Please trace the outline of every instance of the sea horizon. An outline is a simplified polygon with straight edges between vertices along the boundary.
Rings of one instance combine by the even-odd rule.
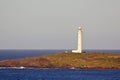
[[[70,52],[73,50],[69,49],[0,49],[0,60],[15,59],[23,58],[36,56],[40,56],[49,54],[53,54],[61,52],[65,52],[66,51]],[[91,49],[85,49],[87,50],[83,50],[83,52],[96,52],[105,53],[109,53],[120,54],[120,50],[102,50],[98,49],[100,50],[94,49],[89,50]]]

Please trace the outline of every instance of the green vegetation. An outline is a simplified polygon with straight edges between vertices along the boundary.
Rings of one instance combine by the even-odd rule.
[[[27,58],[12,60],[6,60],[0,61],[0,66],[3,67],[18,67],[22,66],[27,67],[45,68],[75,68],[90,69],[120,69],[120,54],[103,53],[92,52],[82,53],[81,54],[79,53],[63,53],[65,52],[61,53],[53,54],[43,56],[39,56],[35,57]]]

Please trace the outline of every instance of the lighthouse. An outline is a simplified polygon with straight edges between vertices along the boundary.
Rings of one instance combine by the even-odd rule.
[[[77,50],[72,50],[73,53],[82,53],[82,28],[80,27],[78,27],[78,43]]]

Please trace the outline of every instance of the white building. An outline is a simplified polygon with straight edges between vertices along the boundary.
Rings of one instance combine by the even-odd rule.
[[[72,50],[73,53],[82,53],[82,28],[80,26],[78,29],[78,45],[77,50]]]

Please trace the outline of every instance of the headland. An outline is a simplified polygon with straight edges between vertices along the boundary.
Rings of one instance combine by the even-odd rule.
[[[32,57],[28,58],[15,59],[11,60],[1,60],[0,63],[0,67],[19,67],[23,66],[21,67],[32,68],[60,68],[77,69],[120,69],[120,54],[106,53],[94,52],[78,53],[65,52],[61,52],[61,53],[52,54],[41,56]]]

